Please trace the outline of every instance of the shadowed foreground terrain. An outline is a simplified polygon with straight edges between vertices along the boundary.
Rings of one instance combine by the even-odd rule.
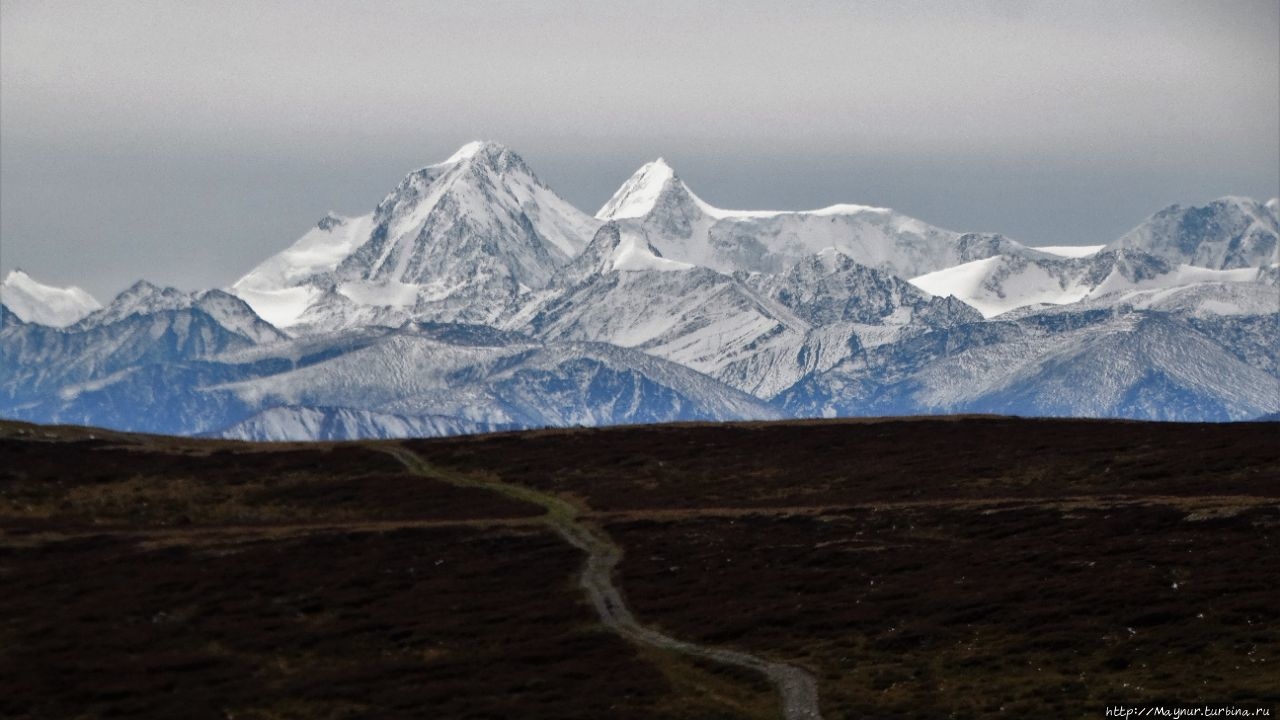
[[[564,430],[402,443],[433,468],[528,488],[574,503],[581,520],[606,533],[625,553],[614,579],[639,620],[676,637],[806,667],[817,678],[824,717],[1100,717],[1107,703],[1280,702],[1280,580],[1276,536],[1280,526],[1280,427],[1273,424],[1195,425],[991,418],[957,418]],[[779,712],[772,686],[750,672],[630,643],[603,627],[576,582],[584,556],[540,520],[544,508],[518,499],[411,473],[379,444],[251,445],[0,422],[0,717],[405,718],[768,718]]]

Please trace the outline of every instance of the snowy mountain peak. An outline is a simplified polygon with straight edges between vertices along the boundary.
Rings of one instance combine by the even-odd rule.
[[[369,238],[337,267],[342,279],[349,280],[451,286],[476,282],[478,276],[496,281],[541,288],[555,270],[579,252],[594,231],[596,223],[562,199],[536,177],[517,153],[496,142],[477,142],[466,145],[445,162],[412,173],[377,207]]]
[[[140,280],[116,296],[108,305],[99,310],[88,315],[76,324],[76,328],[81,329],[104,326],[134,315],[144,315],[158,312],[183,309],[192,306],[192,296],[173,287],[161,287],[144,280]]]
[[[1262,266],[1276,261],[1280,245],[1280,220],[1271,209],[1250,198],[1228,196],[1213,201],[1203,206],[1172,205],[1156,213],[1109,245],[1107,249],[1135,249],[1153,254],[1175,265],[1185,264],[1221,270]]]
[[[470,162],[496,172],[518,171],[532,175],[532,171],[521,156],[513,150],[503,144],[493,141],[485,141],[477,143],[470,143],[454,155],[465,155],[461,162]],[[472,146],[473,150],[462,151]]]
[[[145,280],[139,280],[122,292],[112,301],[111,305],[117,305],[125,303],[132,303],[158,301],[188,296],[186,294],[174,287],[162,287]]]
[[[444,161],[427,166],[418,172],[450,169],[467,163],[490,171],[501,172],[513,169],[531,172],[521,156],[506,146],[496,141],[478,140],[466,143]]]
[[[0,300],[15,316],[24,321],[55,327],[67,327],[102,306],[99,302],[82,289],[75,287],[58,288],[40,283],[19,268],[10,272],[0,284]]]
[[[600,223],[572,206],[544,184],[516,152],[495,141],[472,141],[442,162],[426,166],[407,174],[370,214],[358,218],[328,217],[290,247],[262,263],[235,283],[232,290],[272,324],[302,332],[372,323],[398,325],[408,319],[445,321],[490,322],[523,291],[542,288],[585,247]]]
[[[241,278],[232,286],[231,291],[251,305],[257,314],[277,327],[288,327],[295,324],[310,304],[323,294],[323,290],[309,284],[329,274],[362,243],[368,239],[373,223],[373,214],[351,219],[331,212],[323,218],[308,232],[286,249],[269,258]]]
[[[462,146],[442,164],[453,164],[473,157],[482,151],[487,144],[493,144],[486,141],[477,140],[466,143]]]
[[[73,326],[72,330],[85,331],[110,325],[136,317],[146,318],[197,310],[207,316],[224,329],[257,344],[283,340],[286,336],[255,313],[251,306],[239,297],[225,291],[216,289],[188,293],[173,287],[161,287],[144,280],[136,283],[120,293],[105,307],[88,315]],[[177,321],[176,325],[182,332],[191,324],[188,320]],[[164,320],[170,324],[176,321]]]
[[[644,165],[635,172],[597,213],[595,217],[602,220],[607,220],[643,217],[651,212],[663,194],[671,184],[680,182],[674,171],[663,157],[655,160]]]

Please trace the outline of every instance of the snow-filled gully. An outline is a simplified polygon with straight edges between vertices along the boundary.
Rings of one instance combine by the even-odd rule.
[[[621,551],[606,534],[579,521],[577,508],[558,497],[526,487],[493,480],[480,480],[431,466],[414,453],[403,447],[379,445],[378,449],[391,454],[415,474],[456,485],[479,488],[538,505],[546,510],[544,521],[568,542],[588,555],[580,579],[580,585],[606,627],[631,642],[682,653],[720,663],[750,669],[763,675],[778,689],[783,719],[788,720],[821,720],[817,683],[813,675],[801,667],[770,661],[744,652],[701,645],[672,637],[640,623],[626,605],[621,593],[612,581],[612,574],[622,555]]]

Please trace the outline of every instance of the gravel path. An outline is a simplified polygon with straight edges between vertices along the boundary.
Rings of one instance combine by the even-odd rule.
[[[458,485],[482,488],[541,506],[547,510],[544,520],[571,544],[587,553],[587,561],[580,579],[580,584],[605,626],[632,642],[645,644],[759,672],[778,688],[784,720],[821,720],[816,679],[810,673],[799,667],[771,661],[743,652],[701,645],[672,637],[638,622],[627,606],[620,592],[612,581],[613,570],[621,559],[621,551],[606,534],[579,521],[577,508],[560,498],[525,487],[494,480],[480,480],[432,467],[411,451],[401,447],[374,446],[395,457],[414,473]]]

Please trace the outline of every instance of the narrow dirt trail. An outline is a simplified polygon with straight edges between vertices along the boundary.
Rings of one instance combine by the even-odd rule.
[[[612,580],[613,571],[623,554],[606,534],[579,521],[577,508],[561,498],[526,487],[493,480],[481,480],[431,466],[410,450],[397,446],[373,446],[395,457],[415,474],[461,486],[481,488],[543,507],[547,512],[543,520],[570,543],[588,555],[579,583],[605,626],[632,642],[678,652],[724,664],[745,668],[761,673],[778,689],[783,717],[787,720],[821,720],[817,683],[812,674],[799,667],[771,661],[743,652],[701,645],[675,638],[641,624],[632,614]]]

